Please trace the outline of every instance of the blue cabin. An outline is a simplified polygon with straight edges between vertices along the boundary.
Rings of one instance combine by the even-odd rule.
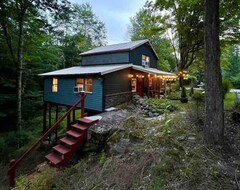
[[[153,97],[160,96],[161,93],[164,93],[164,89],[167,81],[173,81],[177,77],[171,73],[158,70],[157,65],[158,57],[156,53],[148,40],[139,40],[130,42],[104,46],[90,50],[81,54],[82,58],[82,65],[41,74],[39,75],[44,77],[44,102],[61,105],[71,106],[79,100],[81,90],[88,94],[85,101],[85,109],[97,112],[102,112],[106,109],[112,107],[130,100],[133,94],[138,94],[141,96]]]

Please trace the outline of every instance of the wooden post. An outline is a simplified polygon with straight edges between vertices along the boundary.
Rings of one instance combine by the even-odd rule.
[[[12,188],[15,186],[15,177],[16,173],[15,175],[16,171],[16,167],[13,167],[12,169],[8,171],[9,181],[9,187]],[[10,168],[17,162],[15,161],[17,160],[13,159],[10,161],[9,168]]]
[[[70,130],[70,124],[71,116],[71,112],[68,116],[67,114],[67,130]],[[68,111],[69,107],[67,107],[67,109]]]
[[[81,104],[81,117],[82,119],[85,115],[85,110],[84,108],[85,104],[84,106],[85,101],[86,100],[82,99]],[[85,92],[81,92],[81,97],[85,96]]]
[[[49,116],[48,114],[49,123],[49,127],[47,128],[51,128],[51,122],[52,124],[51,119],[51,110],[52,106],[50,102],[49,105],[49,114],[48,112]],[[49,141],[49,145],[51,141],[51,134],[49,134],[49,140],[48,138]]]
[[[76,110],[75,108],[72,112],[72,120],[74,123],[75,119],[75,110]]]
[[[159,78],[159,94],[161,94],[161,86],[162,82],[161,78]]]
[[[149,75],[147,75],[147,96],[149,99]]]
[[[58,119],[58,114],[59,108],[58,110],[58,106],[57,104],[55,108],[56,110],[54,111],[56,111],[55,115],[56,113],[55,118],[56,123]],[[58,127],[57,125],[55,132],[55,141],[57,141],[58,135]]]
[[[47,104],[44,100],[43,105],[43,119],[42,132],[42,136],[46,131],[46,124],[47,110]]]

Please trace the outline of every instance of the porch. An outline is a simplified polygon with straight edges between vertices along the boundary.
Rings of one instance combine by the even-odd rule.
[[[175,74],[167,72],[160,71],[156,69],[151,68],[147,68],[135,66],[134,65],[132,71],[131,69],[131,74],[128,76],[131,78],[131,82],[132,92],[136,92],[139,96],[144,97],[153,98],[157,97],[160,98],[160,95],[166,94],[170,92],[171,92],[171,82],[172,84],[175,80],[176,82],[177,77]]]

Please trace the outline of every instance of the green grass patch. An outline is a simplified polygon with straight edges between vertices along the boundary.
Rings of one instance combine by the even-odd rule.
[[[224,107],[226,110],[230,110],[234,108],[237,104],[237,96],[235,92],[230,92],[226,93],[224,101]]]

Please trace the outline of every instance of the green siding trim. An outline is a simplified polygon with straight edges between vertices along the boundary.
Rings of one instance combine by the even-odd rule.
[[[52,92],[52,78],[48,77],[44,79],[44,101],[46,101],[60,104],[65,105],[71,106],[74,104],[79,100],[80,96],[79,94],[73,93],[73,89],[76,83],[76,80],[77,76],[73,76],[71,77],[58,77],[58,92]],[[103,86],[102,88],[103,82],[102,77],[93,76],[93,91],[92,93],[88,93],[86,98],[85,101],[85,108],[93,110],[102,112],[103,110],[103,104],[102,100],[103,94]]]

